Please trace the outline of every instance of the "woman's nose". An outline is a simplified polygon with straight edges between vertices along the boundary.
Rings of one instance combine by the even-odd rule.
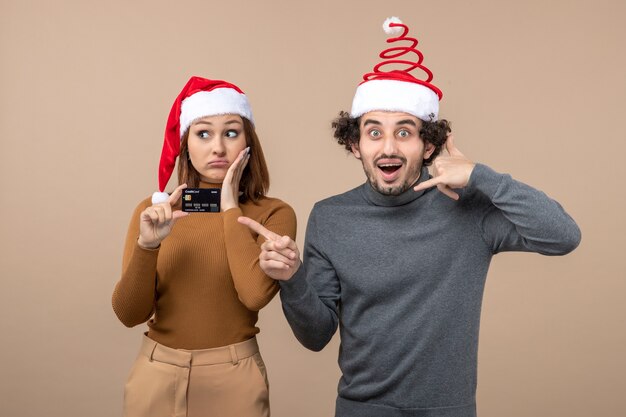
[[[214,140],[212,152],[217,155],[224,155],[226,151],[225,145],[222,139]]]

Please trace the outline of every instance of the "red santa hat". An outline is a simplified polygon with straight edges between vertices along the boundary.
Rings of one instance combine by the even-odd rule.
[[[423,54],[415,48],[418,43],[417,39],[407,36],[409,28],[396,17],[392,17],[385,20],[383,26],[384,32],[391,36],[386,43],[391,43],[403,41],[411,43],[386,49],[378,55],[384,60],[376,65],[372,72],[365,74],[361,83],[357,88],[353,101],[351,112],[352,117],[357,118],[370,111],[397,111],[409,113],[424,121],[437,121],[439,110],[439,102],[443,95],[441,91],[431,83],[433,76],[432,72],[422,64]],[[420,68],[425,74],[424,79],[418,79],[409,72]],[[407,68],[384,71],[380,68],[390,65],[401,65]],[[417,56],[417,60],[395,59],[411,52]]]
[[[253,123],[253,119],[250,105],[244,93],[236,85],[220,80],[211,80],[195,76],[190,78],[172,105],[165,129],[164,142],[159,165],[159,192],[155,192],[152,197],[152,203],[155,204],[167,201],[169,196],[164,190],[170,178],[175,166],[176,159],[179,155],[181,139],[190,126],[195,120],[208,116],[228,114],[237,114]]]

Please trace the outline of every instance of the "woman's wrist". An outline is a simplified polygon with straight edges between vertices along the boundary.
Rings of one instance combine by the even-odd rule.
[[[239,207],[237,200],[225,198],[224,200],[220,202],[220,212],[224,212],[230,209]]]
[[[156,249],[160,246],[160,242],[157,242],[147,243],[142,240],[141,236],[140,236],[137,241],[138,246],[143,249],[148,250],[152,250]]]

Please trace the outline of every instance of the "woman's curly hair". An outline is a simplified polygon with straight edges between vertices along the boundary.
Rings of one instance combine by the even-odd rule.
[[[435,148],[434,152],[422,163],[426,166],[430,165],[440,152],[447,139],[448,134],[451,132],[450,124],[446,119],[435,121],[421,121],[421,125],[419,131],[419,137],[426,142],[433,144]],[[360,137],[360,118],[352,118],[348,112],[341,111],[338,117],[331,122],[331,126],[334,130],[334,137],[340,145],[344,146],[346,150],[351,151],[353,145],[358,145]]]

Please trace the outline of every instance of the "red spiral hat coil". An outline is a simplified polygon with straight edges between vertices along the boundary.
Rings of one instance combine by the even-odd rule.
[[[382,51],[379,56],[383,61],[379,63],[373,68],[373,72],[364,74],[362,83],[373,80],[396,80],[417,83],[426,86],[436,93],[441,101],[443,94],[440,89],[429,82],[433,79],[433,74],[431,70],[422,64],[424,57],[421,51],[415,48],[418,44],[418,39],[407,36],[409,29],[405,24],[391,21],[387,24],[391,28],[395,27],[402,28],[403,32],[398,36],[388,38],[386,42],[391,43],[406,41],[410,43],[409,45],[401,45],[388,48]],[[409,73],[417,69],[422,70],[428,77],[424,80],[419,79]],[[390,65],[403,65],[407,67],[403,69],[395,69],[388,71],[381,70],[381,68]],[[417,61],[413,61],[405,59],[395,59],[414,52],[417,57]]]

